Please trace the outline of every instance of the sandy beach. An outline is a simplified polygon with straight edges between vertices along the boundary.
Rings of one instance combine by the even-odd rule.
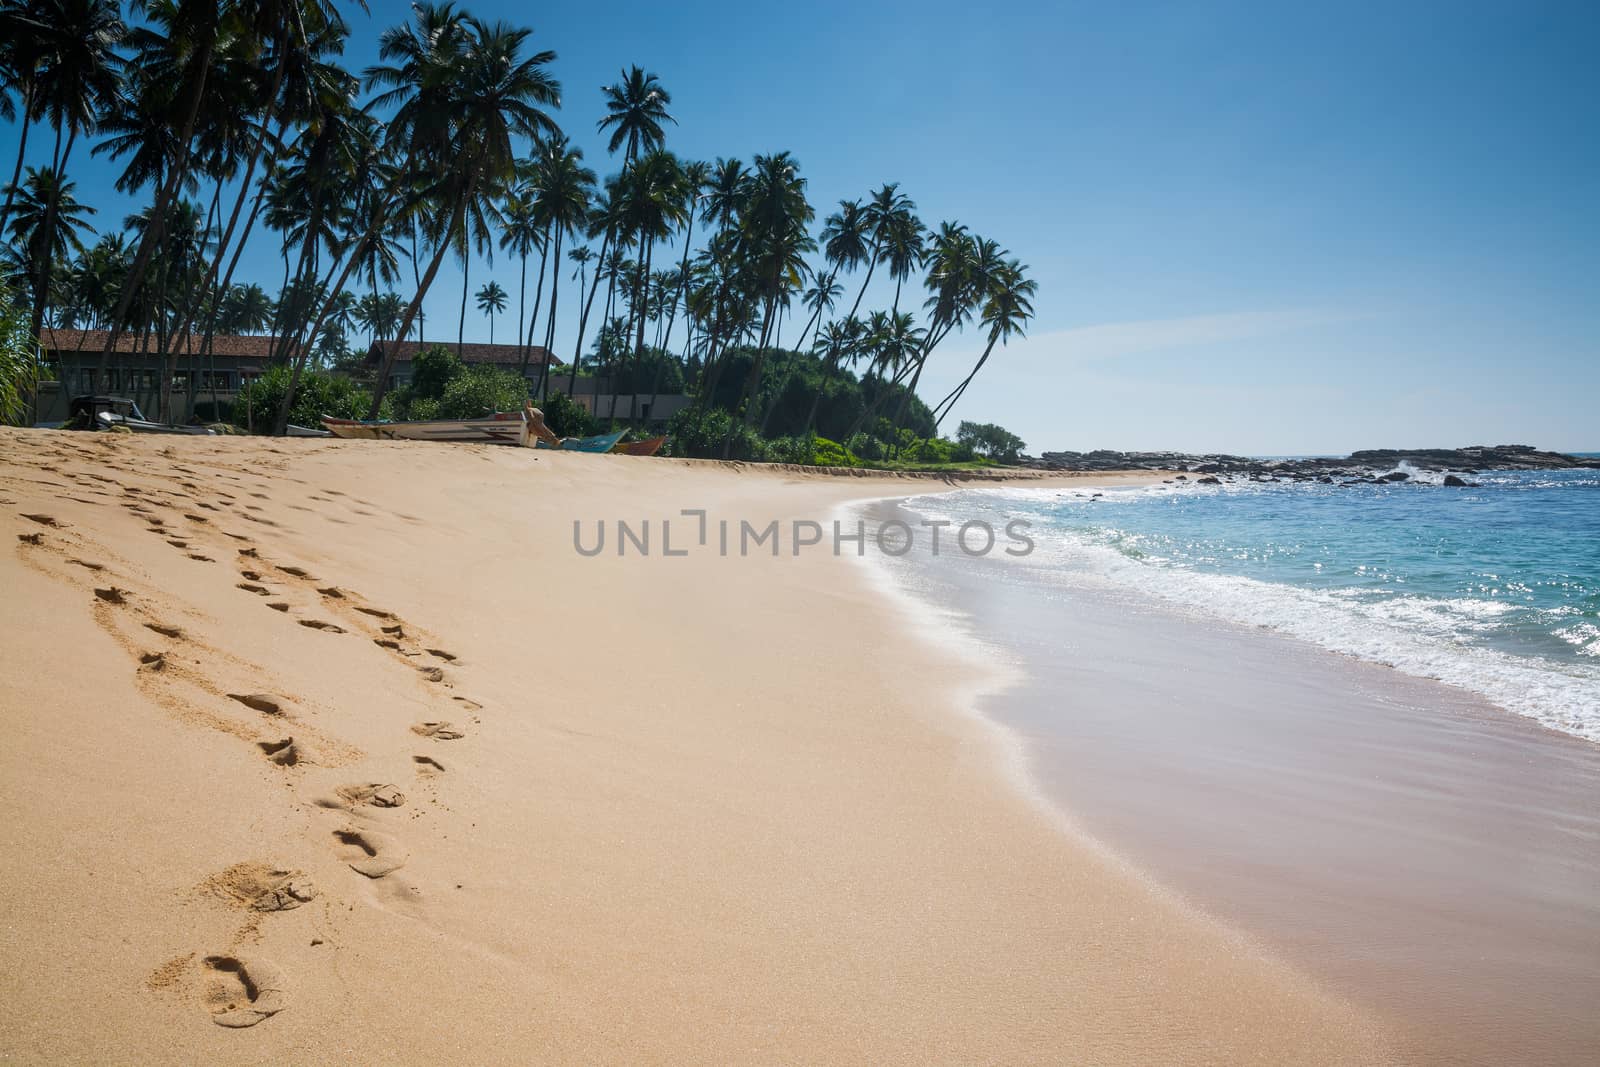
[[[622,1062],[1378,1063],[1391,1058],[1386,1033],[1373,1017],[1064,832],[1017,785],[995,732],[958,705],[975,684],[971,666],[928,642],[851,562],[820,554],[583,557],[573,550],[573,522],[675,516],[685,507],[752,521],[828,518],[840,502],[912,491],[910,482],[471,446],[161,438],[6,431],[0,438],[0,501],[6,526],[3,703],[10,727],[0,766],[0,850],[6,868],[0,1054],[21,1060]]]

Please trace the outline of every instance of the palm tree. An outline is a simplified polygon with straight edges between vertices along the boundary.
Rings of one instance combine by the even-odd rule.
[[[78,203],[73,194],[75,183],[61,178],[57,171],[29,168],[21,190],[7,190],[14,194],[14,209],[8,221],[7,235],[15,247],[25,251],[24,267],[32,294],[29,338],[36,341],[40,336],[49,299],[53,264],[73,254],[84,254],[81,234],[94,232],[92,226],[80,216],[96,213],[94,209]]]
[[[527,257],[536,247],[543,253],[544,235],[536,214],[531,191],[519,188],[508,191],[500,212],[502,221],[500,248],[517,256],[520,262],[519,287],[519,312],[517,336],[519,345],[523,343],[526,306]],[[523,369],[520,373],[525,374],[526,355],[524,358]]]
[[[634,363],[635,378],[630,405],[630,421],[637,417],[638,374],[644,360],[644,338],[649,304],[647,286],[655,243],[669,236],[684,216],[684,173],[675,156],[662,149],[655,149],[638,158],[623,174],[618,189],[620,198],[616,206],[623,231],[640,243],[640,256],[635,265],[631,313],[635,322]]]
[[[559,85],[542,69],[556,57],[548,50],[525,57],[522,52],[530,31],[513,29],[503,23],[487,24],[437,8],[425,4],[417,9],[416,26],[396,27],[384,33],[379,56],[388,63],[367,70],[367,85],[387,89],[374,104],[398,106],[389,126],[389,140],[409,163],[409,177],[449,220],[397,333],[406,335],[450,245],[448,235],[460,230],[470,206],[491,195],[515,176],[514,135],[539,139],[559,132],[543,107],[559,106]],[[398,346],[390,345],[386,351],[374,390],[371,417],[378,413]]]
[[[740,204],[738,253],[749,266],[757,291],[765,302],[761,333],[743,395],[745,426],[753,426],[768,341],[772,337],[779,308],[789,290],[798,289],[809,271],[802,257],[817,247],[806,231],[815,214],[805,195],[806,180],[800,177],[798,164],[787,151],[770,156],[757,156],[745,196]],[[727,459],[731,449],[736,420],[731,418],[722,456]]]
[[[539,390],[542,399],[547,398],[550,356],[553,351],[559,292],[560,265],[563,239],[567,236],[575,236],[580,226],[587,220],[591,196],[596,180],[595,172],[582,165],[582,150],[569,145],[562,136],[551,142],[540,155],[537,170],[537,203],[539,216],[545,220],[547,232],[553,239],[552,258],[556,268],[552,271],[551,295],[544,346],[546,355],[541,364]]]
[[[507,293],[494,281],[492,280],[479,289],[475,295],[478,309],[489,317],[490,329],[490,344],[494,344],[494,316],[504,311],[507,303]]]
[[[126,34],[133,49],[126,92],[134,112],[147,124],[151,152],[164,158],[148,162],[157,188],[148,226],[144,229],[102,353],[104,360],[116,346],[124,317],[143,283],[167,223],[167,214],[190,178],[192,140],[216,52],[238,42],[229,39],[237,27],[225,18],[224,6],[199,0],[146,0],[145,23]]]
[[[613,155],[625,143],[624,168],[637,158],[640,152],[660,148],[664,142],[663,122],[677,123],[667,110],[671,97],[654,73],[646,73],[638,64],[623,72],[620,83],[601,87],[606,99],[607,115],[596,124],[599,132],[612,131],[607,150]]]
[[[1027,321],[1033,317],[1032,301],[1037,291],[1037,283],[1026,277],[1027,266],[1012,258],[992,271],[987,280],[981,320],[989,329],[988,341],[982,354],[965,379],[935,407],[935,432],[985,364],[997,341],[1008,341],[1011,336],[1024,334]]]
[[[568,251],[568,258],[577,266],[571,278],[579,284],[579,294],[584,292],[588,265],[596,259],[595,253],[585,244]],[[581,350],[575,354],[569,369],[569,378],[566,392],[569,397],[573,394],[581,356],[582,324],[580,316],[579,346]]]

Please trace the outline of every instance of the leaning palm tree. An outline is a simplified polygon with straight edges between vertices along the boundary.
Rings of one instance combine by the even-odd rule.
[[[988,278],[981,318],[982,323],[989,328],[988,343],[972,370],[934,409],[935,431],[949,414],[988,359],[997,341],[1006,342],[1011,336],[1024,334],[1027,321],[1033,317],[1033,300],[1037,291],[1037,283],[1026,277],[1027,266],[1012,258],[993,271]]]
[[[532,191],[515,187],[506,196],[500,211],[502,221],[500,243],[501,249],[517,256],[520,264],[519,281],[519,311],[517,335],[519,346],[522,342],[526,315],[526,285],[528,256],[537,248],[543,253],[544,235],[535,211]],[[526,355],[521,373],[525,374]]]
[[[569,251],[568,258],[577,265],[571,279],[578,283],[580,295],[584,292],[588,265],[595,260],[595,253],[585,244]],[[581,324],[580,322],[579,352],[575,354],[570,366],[568,383],[566,393],[570,396],[574,393],[581,355]]]
[[[607,150],[612,154],[625,144],[624,167],[630,164],[641,152],[659,148],[664,142],[663,122],[677,123],[667,110],[672,98],[654,75],[635,65],[623,72],[620,83],[601,87],[606,99],[607,114],[596,124],[599,132],[612,131]]]
[[[490,344],[494,344],[494,317],[504,311],[507,304],[507,294],[495,281],[491,280],[479,289],[475,295],[476,305],[480,311],[488,316],[490,328]]]
[[[464,18],[447,22],[448,31],[430,32],[428,8],[420,7],[415,27],[397,27],[384,33],[379,57],[387,62],[366,71],[368,86],[387,89],[374,104],[397,107],[388,129],[389,139],[408,162],[408,177],[422,194],[419,198],[449,217],[397,333],[405,337],[450,245],[448,235],[459,231],[471,205],[491,196],[515,175],[514,135],[540,139],[559,132],[544,108],[559,106],[559,86],[543,68],[556,58],[551,51],[522,55],[530,31]],[[379,372],[370,412],[376,418],[399,346],[389,345]]]

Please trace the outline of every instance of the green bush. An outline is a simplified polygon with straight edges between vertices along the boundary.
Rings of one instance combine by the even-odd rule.
[[[819,466],[836,466],[847,467],[856,465],[855,459],[837,442],[817,436],[813,443],[812,464]]]
[[[546,425],[559,437],[582,437],[598,432],[590,415],[567,395],[559,391],[552,391],[541,407]]]
[[[35,371],[33,354],[34,346],[28,343],[28,327],[21,310],[13,304],[4,290],[0,287],[0,423],[22,424],[29,412],[28,399],[34,386]]]
[[[313,370],[301,374],[288,420],[294,424],[318,428],[322,416],[359,419],[366,417],[371,403],[370,393],[349,379]],[[257,433],[271,433],[290,379],[290,369],[281,365],[273,367],[242,390],[233,404],[232,419],[235,425],[251,428]]]
[[[673,417],[668,428],[672,455],[708,458],[721,458],[732,418],[722,409],[699,411],[688,407]],[[768,443],[741,422],[734,426],[732,447],[728,458],[744,461],[764,461],[770,459]]]
[[[979,455],[1004,462],[1015,462],[1026,442],[997,424],[984,424],[962,421],[958,428],[957,441]]]
[[[474,418],[498,411],[520,411],[528,397],[528,382],[515,373],[492,365],[466,367],[447,382],[439,400],[437,418]]]

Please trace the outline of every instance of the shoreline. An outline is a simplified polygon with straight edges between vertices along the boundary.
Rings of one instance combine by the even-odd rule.
[[[1009,660],[1007,681],[982,694],[974,710],[1003,734],[1022,786],[1058,815],[1064,831],[1087,838],[1204,914],[1242,931],[1251,942],[1385,1017],[1407,1055],[1429,1062],[1494,1063],[1521,1056],[1552,1063],[1582,1063],[1600,1038],[1583,1009],[1600,990],[1587,959],[1600,950],[1600,914],[1583,890],[1600,876],[1600,855],[1581,844],[1600,835],[1592,798],[1600,787],[1600,748],[1454,687],[1279,634],[1189,617],[1153,597],[1093,591],[1060,574],[1038,575],[1009,560],[916,560],[885,576],[904,596],[932,605]]]
[[[482,448],[374,443],[263,445],[248,439],[148,439],[0,432],[0,493],[8,532],[6,702],[17,718],[0,777],[1,852],[36,879],[12,890],[0,1046],[20,1058],[86,1059],[137,1043],[199,1055],[296,1060],[356,1047],[404,1061],[463,1054],[480,1061],[805,1061],[1388,1062],[1384,1030],[1365,1014],[1073,842],[1012,787],[983,732],[949,701],[971,673],[927,648],[855,569],[823,556],[677,560],[575,557],[568,539],[574,518],[698,507],[784,521],[880,493],[887,482]],[[241,1031],[214,1025],[209,1017],[241,989],[221,960],[268,961],[289,1005]],[[226,892],[252,864],[315,886],[313,898],[283,913],[254,910]],[[354,783],[385,783],[406,794],[398,808],[358,799]],[[279,693],[280,720],[226,695]],[[286,734],[302,759],[290,766],[270,759]],[[62,1025],[83,1002],[96,1004],[93,1025]],[[448,718],[462,738],[427,733]]]

